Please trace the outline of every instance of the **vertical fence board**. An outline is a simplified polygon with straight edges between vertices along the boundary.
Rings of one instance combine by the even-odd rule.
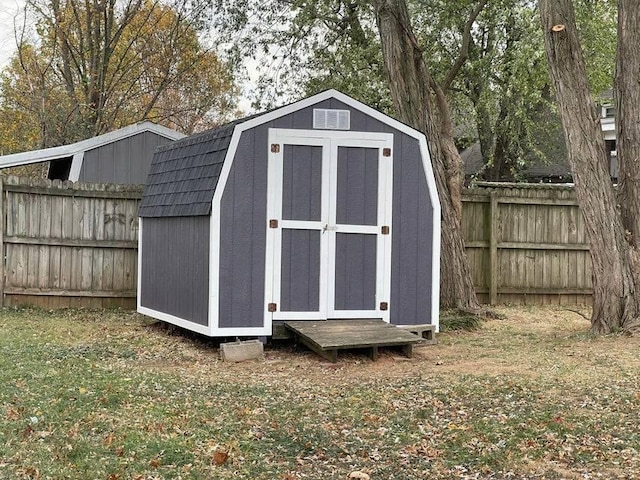
[[[499,265],[499,261],[497,248],[498,234],[499,236],[498,228],[499,224],[498,217],[498,209],[497,196],[492,193],[490,196],[490,206],[489,213],[490,219],[489,246],[490,250],[489,254],[490,262],[489,295],[491,304],[497,303],[498,293],[497,289],[499,284],[498,278],[502,270]]]
[[[7,176],[0,184],[0,211],[3,215],[0,233],[0,249],[4,252],[3,273],[0,277],[0,296],[6,305],[30,304],[48,308],[77,307],[100,307],[104,305],[118,305],[132,308],[135,304],[137,231],[126,227],[127,222],[132,225],[131,217],[137,219],[137,209],[141,193],[141,187],[108,185],[74,184],[68,182],[21,179]]]
[[[495,184],[484,183],[481,187],[465,191],[463,195],[463,230],[474,283],[480,298],[484,299],[487,291],[490,303],[502,302],[540,305],[553,304],[580,304],[591,299],[591,263],[583,221],[572,188],[554,185]],[[486,227],[486,233],[478,230],[481,225]],[[483,265],[482,258],[488,258],[488,263]]]

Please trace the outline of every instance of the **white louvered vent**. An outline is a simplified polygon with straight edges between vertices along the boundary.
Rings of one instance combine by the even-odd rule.
[[[313,127],[316,129],[345,130],[350,130],[350,110],[326,109],[313,109]]]

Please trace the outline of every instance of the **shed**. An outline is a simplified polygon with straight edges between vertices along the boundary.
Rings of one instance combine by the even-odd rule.
[[[49,162],[48,178],[52,180],[64,180],[100,183],[131,184],[143,184],[147,177],[155,149],[160,145],[185,137],[182,133],[148,121],[144,121],[108,133],[70,144],[54,147],[0,156],[0,169],[44,162]]]
[[[155,153],[140,206],[138,312],[210,336],[271,336],[274,324],[290,320],[381,319],[392,324],[413,325],[430,323],[438,328],[439,281],[440,208],[425,135],[333,89],[295,103],[162,146]]]

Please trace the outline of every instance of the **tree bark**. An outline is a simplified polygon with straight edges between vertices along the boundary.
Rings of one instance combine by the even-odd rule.
[[[465,250],[460,223],[461,207],[461,191],[463,180],[462,162],[454,143],[449,108],[443,91],[433,80],[423,58],[423,54],[413,32],[405,0],[373,0],[380,35],[386,72],[388,76],[393,103],[400,120],[425,134],[427,138],[435,177],[442,208],[442,230],[440,302],[443,308],[479,309]]]
[[[592,330],[597,333],[607,333],[621,329],[631,331],[638,329],[640,308],[636,287],[638,278],[632,273],[638,269],[632,250],[626,239],[620,212],[617,207],[615,193],[610,179],[606,154],[599,119],[588,88],[585,64],[577,33],[574,10],[571,0],[540,0],[539,5],[548,61],[568,151],[568,159],[573,173],[577,198],[584,218],[593,267],[593,311],[591,320]]]
[[[631,245],[636,248],[640,247],[640,99],[640,85],[638,78],[640,66],[640,3],[636,0],[618,0],[618,46],[615,85],[617,149],[619,166],[619,199],[624,227]]]

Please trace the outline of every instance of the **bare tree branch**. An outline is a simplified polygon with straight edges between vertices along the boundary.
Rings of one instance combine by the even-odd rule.
[[[458,55],[454,63],[450,69],[441,85],[442,92],[447,92],[453,81],[464,64],[467,59],[471,40],[471,30],[475,21],[486,5],[488,0],[481,0],[471,13],[464,26],[462,40]]]

